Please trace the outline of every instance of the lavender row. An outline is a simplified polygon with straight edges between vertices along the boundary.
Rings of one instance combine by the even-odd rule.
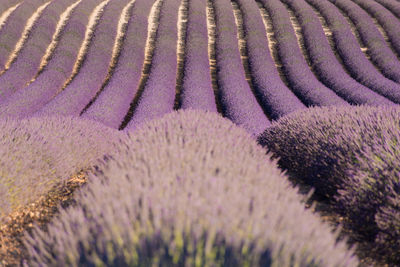
[[[24,30],[26,24],[28,20],[35,12],[38,8],[40,6],[46,2],[46,0],[34,0],[30,1],[25,1],[18,6],[8,18],[3,26],[0,31],[0,72],[4,69],[9,57],[13,51],[15,46],[20,38]]]
[[[333,4],[325,0],[305,0],[311,5],[318,10],[324,18],[332,32],[336,50],[341,57],[348,72],[359,82],[396,103],[400,103],[400,85],[382,75],[375,67],[365,56],[361,50],[356,38],[352,33],[351,29],[346,20]]]
[[[17,208],[34,201],[45,194],[56,185],[82,170],[91,167],[97,159],[112,151],[113,147],[122,135],[100,124],[85,120],[63,117],[43,117],[24,120],[17,120],[10,118],[0,118],[0,223],[4,222],[5,216],[12,212]]]
[[[352,238],[362,243],[369,256],[384,265],[396,266],[400,265],[400,228],[399,207],[400,195],[399,172],[400,172],[398,146],[399,139],[400,109],[396,107],[374,107],[363,106],[340,108],[335,107],[325,108],[313,108],[308,111],[287,116],[279,121],[271,127],[259,138],[259,142],[278,158],[281,167],[293,173],[305,182],[313,186],[318,194],[327,196],[335,212],[344,218],[342,224],[348,233],[353,234]]]
[[[181,97],[181,108],[185,110],[189,108],[207,110],[216,112],[217,108],[212,83],[210,72],[210,66],[208,52],[208,42],[207,19],[206,9],[207,7],[207,0],[188,0],[188,13],[187,26],[185,40],[185,49],[182,92]]]
[[[54,33],[59,19],[62,12],[72,4],[73,4],[72,0],[63,0],[61,1],[55,1],[49,4],[35,23],[29,33],[28,37],[25,42],[16,59],[10,67],[0,78],[0,84],[1,88],[0,97],[0,102],[4,102],[8,97],[20,89],[26,86],[26,85],[35,75],[38,71],[42,58],[46,52],[46,48],[50,45]]]
[[[374,17],[381,26],[386,33],[392,46],[397,53],[397,54],[400,59],[400,35],[399,33],[400,23],[399,19],[395,16],[388,10],[380,4],[375,2],[375,0],[371,1],[372,0],[351,0],[356,3],[373,17]]]
[[[395,0],[377,0],[375,1],[381,4],[381,5],[385,7],[389,10],[396,16],[400,19],[400,2],[399,2]]]
[[[125,129],[129,131],[135,129],[139,124],[151,119],[156,118],[173,111],[175,98],[175,90],[177,67],[177,33],[178,11],[180,4],[180,0],[163,0],[160,13],[159,25],[157,31],[154,52],[151,63],[150,73],[143,92],[140,97],[131,119]]]
[[[62,210],[59,217],[50,224],[47,233],[37,227],[32,235],[26,235],[25,243],[28,251],[26,266],[245,266],[313,266],[324,267],[357,266],[358,261],[343,241],[337,242],[338,235],[332,233],[330,227],[304,207],[304,200],[288,182],[287,178],[265,152],[247,132],[213,112],[191,111],[180,111],[142,125],[135,133],[122,142],[117,153],[99,164],[97,172],[90,177],[88,186],[77,197],[77,205],[67,210]]]
[[[57,46],[55,49],[51,58],[41,74],[28,86],[19,90],[14,94],[4,103],[0,104],[0,115],[7,116],[25,117],[31,115],[52,99],[62,87],[64,83],[71,75],[80,48],[85,37],[86,25],[88,25],[91,12],[103,1],[100,0],[89,0],[81,2],[73,12],[64,29],[61,35]]]
[[[118,24],[121,16],[123,16],[122,11],[124,7],[128,4],[130,0],[120,0],[118,1],[111,1],[106,7],[98,24],[95,29],[86,54],[78,73],[64,90],[37,112],[37,115],[51,114],[79,116],[81,112],[85,107],[101,88],[107,76],[109,68],[112,58],[114,43],[117,42]]]
[[[277,119],[292,112],[306,107],[296,96],[283,82],[280,77],[270,53],[267,39],[265,26],[259,13],[259,9],[255,1],[237,0],[243,19],[243,26],[245,37],[247,44],[247,51],[250,70],[252,79],[256,93],[265,110],[273,119]]]
[[[331,2],[345,13],[355,25],[362,41],[367,48],[371,59],[385,76],[399,83],[400,81],[400,63],[396,56],[388,46],[384,38],[375,25],[372,19],[367,12],[366,12],[356,4],[351,1],[345,0],[328,0]]]
[[[326,37],[319,19],[309,5],[303,0],[294,1],[292,0],[281,0],[285,3],[293,10],[301,26],[304,39],[305,46],[310,56],[310,59],[321,80],[339,95],[351,103],[356,104],[381,105],[385,104],[390,105],[394,103],[392,102],[368,88],[360,84],[346,73],[343,67],[336,58]]]
[[[136,0],[133,7],[128,23],[117,64],[109,81],[93,104],[82,114],[82,117],[88,118],[102,123],[113,128],[118,128],[123,120],[129,109],[130,104],[136,93],[138,88],[141,75],[141,70],[144,63],[146,39],[148,28],[148,16],[154,1],[142,0]]]
[[[284,71],[291,88],[303,102],[310,106],[314,105],[318,106],[341,105],[348,105],[348,103],[337,95],[330,89],[318,80],[310,69],[299,47],[295,33],[290,20],[289,14],[284,6],[277,0],[260,0],[268,13],[272,22],[274,35],[277,40],[277,47],[279,56],[283,66]]]
[[[238,125],[242,126],[249,132],[256,135],[262,132],[270,123],[252,92],[250,86],[246,80],[243,65],[240,56],[238,45],[236,24],[231,4],[228,0],[217,0],[212,2],[215,16],[216,31],[215,44],[217,72],[218,96],[221,102],[224,115]]]

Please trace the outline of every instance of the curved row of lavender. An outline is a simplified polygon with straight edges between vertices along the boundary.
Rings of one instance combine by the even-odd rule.
[[[279,0],[260,0],[271,18],[274,34],[277,41],[277,47],[279,56],[282,63],[284,72],[291,88],[302,101],[308,106],[348,105],[348,103],[337,95],[330,89],[318,80],[310,69],[299,47],[295,33],[290,20],[289,13]]]
[[[332,32],[335,48],[343,61],[345,67],[355,80],[396,103],[400,103],[400,84],[394,82],[384,76],[376,68],[366,57],[360,49],[359,43],[353,34],[347,21],[333,4],[325,0],[305,0],[323,16],[329,28]]]
[[[186,109],[190,108],[195,109],[199,109],[217,112],[216,102],[210,72],[210,66],[208,52],[208,42],[207,19],[206,9],[207,7],[207,0],[196,0],[198,1],[189,0],[188,5],[188,14],[186,27],[185,48],[182,91],[180,96],[181,108]]]
[[[247,45],[247,51],[250,70],[255,92],[263,106],[272,119],[277,119],[292,112],[306,107],[284,83],[281,79],[279,75],[274,62],[269,51],[268,41],[264,24],[260,15],[259,9],[255,1],[236,0],[243,17],[243,28]]]
[[[101,124],[92,121],[67,117],[41,117],[22,120],[10,118],[0,118],[0,223],[11,212],[16,208],[34,201],[45,194],[54,186],[74,175],[78,172],[93,165],[95,160],[112,151],[114,142],[116,145],[123,135]]]
[[[82,117],[91,119],[102,123],[110,127],[118,129],[125,116],[128,112],[131,102],[137,92],[141,76],[141,72],[145,58],[145,50],[148,27],[148,18],[152,5],[156,2],[147,0],[136,0],[131,11],[131,15],[128,21],[126,31],[116,66],[109,81],[105,86],[100,94],[82,115]]]
[[[23,32],[26,24],[28,20],[40,6],[49,0],[32,0],[22,2],[10,15],[7,19],[5,23],[2,27],[0,31],[0,71],[3,71],[8,60]]]
[[[368,53],[372,60],[384,75],[396,82],[400,83],[400,63],[396,56],[389,47],[379,30],[378,30],[369,14],[352,1],[342,0],[328,0],[331,2],[349,17],[356,27],[362,41],[368,49]]]
[[[398,147],[400,136],[400,109],[396,107],[376,107],[360,106],[343,108],[339,107],[322,108],[312,108],[305,112],[289,115],[273,124],[264,134],[259,137],[259,142],[280,159],[279,163],[282,168],[296,174],[297,178],[315,187],[317,193],[326,196],[337,213],[344,217],[344,226],[359,236],[355,239],[364,244],[372,257],[385,261],[392,266],[400,264],[400,216],[400,184],[399,175],[400,171]]]
[[[159,24],[157,29],[155,46],[151,64],[150,73],[142,94],[140,96],[132,117],[125,129],[129,131],[136,128],[145,121],[156,118],[173,111],[175,98],[175,88],[177,69],[177,34],[178,11],[180,4],[180,0],[163,0],[160,12]]]
[[[216,0],[211,2],[214,10],[216,30],[215,43],[217,74],[218,92],[217,96],[221,102],[223,115],[228,118],[236,124],[245,128],[246,130],[254,135],[258,135],[270,125],[270,121],[266,116],[253,93],[246,79],[244,70],[240,56],[237,37],[237,29],[232,7],[229,0]]]
[[[0,84],[1,88],[0,95],[0,103],[5,101],[8,97],[23,87],[36,75],[39,70],[40,65],[47,48],[50,44],[61,14],[71,5],[76,1],[72,0],[62,0],[60,1],[53,1],[47,6],[33,26],[24,44],[19,52],[17,57],[8,70],[0,76]]]
[[[77,206],[61,212],[60,216],[49,225],[47,233],[37,229],[25,241],[30,256],[25,263],[29,266],[256,266],[357,266],[358,262],[344,242],[337,242],[337,234],[332,233],[329,226],[322,223],[310,210],[306,210],[301,201],[305,201],[290,184],[274,162],[246,131],[213,112],[193,111],[179,111],[144,124],[124,141],[115,155],[101,162],[96,173],[90,177],[88,186],[77,197]]]
[[[103,1],[100,0],[87,0],[80,3],[73,12],[62,33],[59,41],[53,53],[53,55],[39,76],[28,86],[19,90],[8,98],[5,103],[0,104],[0,112],[3,116],[26,117],[31,115],[47,103],[61,90],[64,83],[72,74],[73,68],[83,41],[85,37],[86,27],[88,24],[91,12]]]
[[[400,35],[398,31],[400,27],[400,23],[399,19],[383,6],[375,1],[369,0],[352,0],[370,14],[370,16],[374,17],[381,26],[386,33],[389,39],[390,44],[393,48],[397,54],[398,58],[400,58]]]
[[[116,1],[110,1],[104,9],[102,16],[93,33],[93,37],[88,46],[88,50],[77,74],[66,88],[38,111],[35,115],[48,115],[52,114],[59,115],[64,115],[79,116],[81,112],[101,88],[108,74],[109,67],[111,63],[112,59],[114,43],[117,41],[118,25],[119,21],[124,14],[122,14],[123,8],[129,4],[130,0],[120,0]]]
[[[346,73],[343,67],[336,58],[326,37],[318,17],[308,4],[303,0],[281,0],[285,3],[292,9],[301,26],[305,46],[310,56],[310,59],[321,80],[327,86],[333,90],[339,95],[351,103],[356,104],[381,105],[390,105],[394,103],[359,83]],[[396,99],[400,100],[397,94]],[[393,90],[394,95],[396,91]]]
[[[381,4],[381,5],[385,7],[389,10],[396,16],[399,18],[400,18],[400,2],[399,2],[395,0],[377,0],[375,1]]]

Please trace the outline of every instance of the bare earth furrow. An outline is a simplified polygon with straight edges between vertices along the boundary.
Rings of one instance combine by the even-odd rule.
[[[117,40],[118,28],[120,17],[126,15],[121,12],[129,4],[130,0],[120,0],[118,1],[111,1],[105,6],[104,11],[98,24],[94,30],[92,39],[88,45],[88,48],[80,67],[79,71],[67,87],[39,111],[37,115],[51,114],[79,116],[81,112],[84,108],[96,94],[100,89],[107,76],[110,65],[112,61],[112,55],[114,44]]]
[[[0,31],[9,17],[22,2],[20,1],[9,1],[0,6]]]
[[[160,12],[159,25],[157,30],[154,51],[151,64],[150,72],[143,91],[137,99],[137,103],[130,121],[125,129],[129,131],[136,129],[143,122],[156,118],[173,111],[174,107],[176,92],[177,58],[177,42],[178,32],[177,28],[179,7],[181,2],[178,0],[164,0],[162,4]]]
[[[0,105],[0,114],[7,116],[25,117],[31,115],[52,99],[62,87],[64,83],[68,80],[72,73],[78,57],[78,53],[84,42],[86,33],[91,30],[86,27],[95,27],[89,23],[90,19],[99,17],[103,8],[107,1],[95,0],[87,0],[78,5],[71,16],[66,25],[51,59],[41,74],[28,86],[19,90],[9,98],[4,103]]]
[[[102,123],[113,128],[119,128],[129,110],[130,105],[134,97],[140,86],[142,74],[142,68],[146,76],[148,75],[148,70],[151,60],[153,51],[155,34],[157,27],[159,1],[137,0],[135,1],[127,27],[125,37],[123,41],[119,57],[112,75],[110,79],[93,103],[83,112],[82,117],[91,119]]]
[[[217,70],[218,96],[221,102],[222,110],[223,115],[231,120],[236,124],[244,128],[250,133],[254,135],[258,135],[270,125],[269,119],[267,118],[252,91],[246,79],[245,73],[240,54],[237,37],[237,29],[233,10],[229,0],[216,0],[211,2],[214,10],[216,29],[215,50]]]
[[[345,0],[328,0],[331,2],[342,11],[342,13],[350,19],[356,28],[360,39],[367,49],[367,52],[371,59],[374,63],[386,77],[398,83],[400,82],[400,62],[395,55],[386,42],[380,31],[377,28],[369,14],[354,2]]]
[[[186,35],[184,64],[183,75],[183,81],[180,99],[181,108],[185,110],[189,108],[207,110],[217,112],[217,110],[210,72],[210,67],[208,46],[209,40],[207,26],[207,0],[189,0],[188,5],[188,17]]]
[[[11,95],[26,85],[35,75],[40,69],[40,65],[43,57],[47,49],[51,44],[54,34],[56,34],[57,25],[61,15],[70,5],[73,5],[73,0],[63,0],[59,1],[51,2],[43,12],[30,30],[24,45],[20,50],[15,60],[7,71],[0,76],[1,91],[0,94],[1,102],[3,102]]]
[[[31,1],[25,1],[18,6],[8,17],[4,24],[1,28],[0,33],[0,73],[3,72],[6,65],[13,53],[18,42],[21,38],[29,20],[33,16],[34,16],[40,6],[49,2],[45,0],[33,0]]]
[[[308,61],[308,56],[301,41],[301,32],[295,33],[295,29],[292,25],[290,15],[284,6],[280,1],[274,0],[269,1],[265,0],[260,0],[261,6],[260,11],[269,15],[264,17],[264,23],[268,25],[267,28],[271,27],[274,33],[276,40],[276,47],[285,77],[288,82],[290,87],[295,93],[306,105],[311,106],[349,105],[346,101],[337,95],[330,89],[317,79],[316,74],[312,71],[312,67]]]
[[[242,16],[243,35],[246,45],[245,47],[246,51],[249,73],[255,94],[267,114],[273,119],[277,119],[292,112],[306,107],[286,85],[281,80],[274,62],[269,52],[269,46],[265,26],[258,8],[256,2],[251,2],[244,0],[236,0],[240,12]]]
[[[295,15],[301,28],[305,46],[310,56],[310,59],[317,73],[320,80],[327,86],[333,90],[344,99],[353,104],[383,105],[384,104],[390,105],[394,103],[384,97],[376,93],[367,87],[359,83],[346,73],[343,67],[338,61],[333,52],[326,37],[321,24],[317,16],[309,5],[304,0],[281,0],[286,4],[286,8],[292,11]]]
[[[350,27],[345,19],[336,8],[336,7],[329,2],[324,0],[306,0],[313,8],[314,13],[321,16],[320,19],[332,29],[332,40],[331,47],[343,60],[343,65],[352,76],[357,81],[393,101],[400,104],[400,85],[382,75],[369,60],[365,57],[360,48],[356,39],[352,33]]]
[[[181,99],[184,71],[183,73],[184,67],[185,54],[186,38],[187,25],[188,15],[188,0],[181,0],[181,2],[178,13],[178,19],[177,26],[178,30],[177,45],[177,63],[176,84],[175,91],[176,93],[175,98],[174,109],[176,110],[181,107]]]

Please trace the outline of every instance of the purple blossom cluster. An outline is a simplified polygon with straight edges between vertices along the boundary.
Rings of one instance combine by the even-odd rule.
[[[306,107],[296,96],[283,82],[280,77],[270,53],[264,24],[259,13],[259,9],[255,1],[237,0],[243,19],[243,25],[245,37],[247,44],[249,66],[256,93],[265,110],[273,119],[277,119],[292,112]]]
[[[369,242],[371,252],[374,257],[395,265],[400,264],[400,258],[398,252],[400,248],[399,214],[400,210],[400,204],[399,171],[400,173],[398,146],[399,141],[400,109],[396,107],[375,107],[361,106],[348,108],[350,107],[311,108],[306,112],[297,112],[278,121],[269,128],[257,140],[278,158],[281,167],[293,173],[305,182],[315,187],[317,194],[327,196],[336,212],[345,218],[344,225],[359,235],[358,239],[365,242]]]
[[[16,120],[12,118],[0,118],[0,221],[17,207],[30,203],[47,192],[55,185],[84,169],[92,166],[95,160],[112,151],[114,143],[118,143],[123,133],[116,132],[101,124],[85,120],[68,117],[43,117],[21,120]]]
[[[98,5],[103,1],[100,0],[87,0],[81,2],[75,9],[62,32],[57,46],[50,60],[42,72],[30,85],[19,90],[9,97],[5,102],[0,104],[0,113],[4,116],[26,117],[31,115],[52,99],[61,90],[64,83],[71,75],[79,51],[85,36],[86,26],[88,23],[90,14],[94,9]]]
[[[91,176],[88,186],[77,196],[77,206],[61,211],[60,216],[49,225],[47,234],[38,228],[30,235],[26,235],[25,243],[29,254],[26,264],[32,266],[200,266],[356,266],[358,261],[343,241],[337,242],[337,233],[332,233],[328,225],[322,223],[317,216],[303,206],[304,197],[300,196],[270,158],[246,131],[215,113],[189,110],[176,112],[144,124],[120,144],[118,152],[99,163],[97,172]]]
[[[349,105],[345,100],[341,98],[333,91],[320,82],[310,69],[299,47],[295,33],[290,20],[289,14],[283,4],[277,0],[259,0],[263,5],[270,16],[273,27],[274,35],[277,41],[277,47],[279,56],[283,66],[284,73],[290,84],[291,88],[302,101],[309,106]]]
[[[200,0],[196,1],[188,1],[188,11],[187,26],[185,40],[185,50],[183,76],[182,92],[180,97],[181,107],[183,109],[188,109],[188,108],[212,111],[216,112],[217,108],[210,73],[210,65],[208,55],[208,42],[207,19],[206,9],[207,5],[207,0]]]
[[[175,98],[175,88],[177,69],[177,39],[178,35],[177,31],[178,11],[180,4],[180,0],[164,0],[161,6],[159,22],[156,35],[156,41],[153,54],[149,76],[142,93],[140,96],[132,117],[125,129],[129,131],[136,129],[139,125],[145,121],[160,117],[168,113],[173,111]]]
[[[51,42],[60,16],[69,6],[73,4],[73,0],[63,0],[59,1],[51,2],[45,9],[33,26],[29,33],[28,37],[18,55],[16,59],[7,71],[0,76],[0,102],[4,102],[8,97],[20,89],[26,86],[27,83],[37,74],[42,58]]]
[[[117,33],[119,20],[122,15],[122,10],[131,0],[120,0],[118,1],[111,1],[105,8],[101,18],[93,33],[93,37],[90,43],[84,60],[81,65],[78,73],[67,87],[39,111],[37,115],[51,114],[64,115],[79,116],[81,112],[101,88],[107,76],[112,57],[114,44],[117,40]]]
[[[8,18],[5,23],[2,27],[0,31],[0,71],[4,70],[6,64],[10,55],[11,55],[14,50],[14,48],[21,36],[24,30],[26,24],[28,20],[33,14],[36,11],[38,7],[48,1],[46,0],[34,0],[30,1],[25,1],[18,6],[14,11]]]
[[[394,103],[359,83],[347,74],[345,70],[335,56],[326,37],[321,24],[317,16],[310,6],[303,0],[281,0],[292,9],[300,24],[304,38],[304,44],[310,57],[313,66],[322,82],[343,98],[351,103],[356,104],[381,105],[390,105]],[[389,88],[385,88],[385,92],[391,91],[393,95],[396,91]],[[396,93],[395,98],[400,100],[399,96]]]
[[[3,0],[2,3],[2,5],[0,5],[0,16],[2,16],[7,10],[13,6],[14,6],[21,2],[18,0]]]
[[[215,45],[217,72],[218,94],[222,107],[224,116],[228,118],[238,125],[241,126],[254,135],[258,135],[270,125],[270,121],[266,116],[253,93],[246,79],[244,70],[240,56],[237,37],[237,29],[231,3],[227,0],[212,1],[212,6],[214,10],[216,28]]]
[[[148,26],[148,16],[154,1],[144,0],[136,0],[130,14],[125,35],[116,66],[110,79],[96,99],[82,115],[82,116],[102,123],[110,127],[118,129],[128,111],[130,104],[136,93],[138,88],[141,76],[141,72],[145,57],[145,49]]]
[[[331,3],[325,0],[305,0],[311,5],[319,11],[326,21],[328,26],[332,32],[335,48],[340,56],[347,70],[351,74],[354,79],[378,93],[397,103],[400,103],[400,85],[382,75],[370,61],[366,57],[360,49],[359,45],[355,36],[354,36],[348,23],[337,8]]]
[[[345,0],[328,0],[331,2],[349,17],[354,24],[364,45],[368,48],[368,53],[374,63],[375,63],[385,76],[399,83],[400,81],[400,62],[390,48],[382,35],[375,25],[370,15],[354,2]]]

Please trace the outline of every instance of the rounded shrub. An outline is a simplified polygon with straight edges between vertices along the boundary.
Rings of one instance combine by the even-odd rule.
[[[0,118],[0,220],[17,207],[33,201],[50,190],[55,184],[61,182],[80,171],[91,166],[99,158],[112,151],[112,144],[117,142],[122,134],[112,129],[91,121],[68,117],[40,117],[20,120],[10,118]]]
[[[330,228],[304,207],[304,198],[289,183],[276,164],[245,130],[217,114],[200,111],[187,110],[171,113],[162,118],[147,122],[128,136],[120,145],[118,153],[101,161],[96,172],[92,175],[87,186],[77,196],[77,206],[62,211],[59,217],[48,226],[47,232],[36,228],[31,235],[27,235],[25,243],[30,255],[26,262],[28,266],[356,266],[358,262],[344,242],[337,242],[337,233],[332,233]]]
[[[317,193],[323,194],[329,197],[335,210],[346,218],[345,224],[361,236],[364,241],[372,242],[375,254],[390,262],[400,264],[400,154],[399,150],[400,132],[400,107],[384,107],[355,106],[347,107],[312,108],[305,112],[292,114],[276,122],[259,137],[258,141],[280,159],[278,164],[294,176],[315,187]]]

